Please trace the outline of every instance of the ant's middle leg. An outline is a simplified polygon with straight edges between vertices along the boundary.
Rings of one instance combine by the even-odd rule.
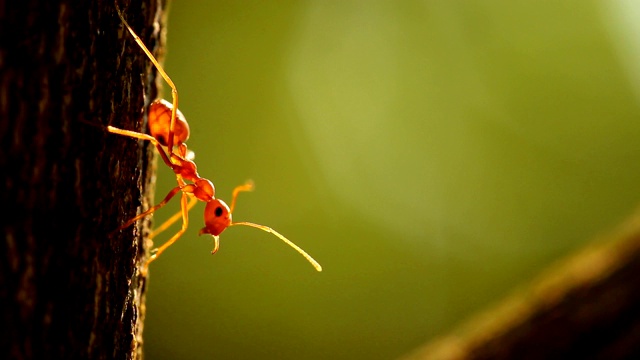
[[[166,165],[173,169],[174,166],[169,159],[169,157],[157,139],[156,139],[150,135],[134,131],[121,129],[111,126],[107,126],[107,130],[112,133],[121,135],[137,139],[143,140],[147,140],[153,143]]]
[[[146,211],[136,216],[128,221],[124,224],[117,228],[114,232],[124,229],[135,223],[138,220],[154,212],[164,206],[181,190],[181,186],[177,186],[169,192],[165,198],[161,202],[154,206],[150,208]]]
[[[152,239],[167,229],[182,217],[182,209],[179,211],[161,225],[153,230],[151,234],[147,238]],[[187,211],[189,211],[194,207],[198,200],[195,196],[191,197],[187,206]]]

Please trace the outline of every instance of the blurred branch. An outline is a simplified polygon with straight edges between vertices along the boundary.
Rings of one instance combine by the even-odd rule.
[[[640,212],[622,224],[617,230],[543,272],[540,277],[500,303],[494,308],[480,314],[450,334],[431,342],[409,355],[404,359],[541,359],[562,358],[617,359],[640,358],[640,232]]]

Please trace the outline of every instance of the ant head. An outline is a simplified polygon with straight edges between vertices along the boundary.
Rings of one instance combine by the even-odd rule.
[[[317,271],[322,271],[321,265],[314,259],[298,246],[276,231],[271,228],[266,226],[248,222],[232,222],[232,213],[238,193],[244,191],[251,191],[253,188],[253,182],[247,182],[246,184],[239,186],[234,189],[230,208],[224,201],[215,198],[206,204],[204,215],[205,219],[205,227],[200,230],[199,235],[206,234],[211,234],[214,238],[214,247],[212,255],[219,249],[219,236],[227,227],[241,225],[256,228],[276,236],[303,256],[308,261],[312,264]]]
[[[151,103],[149,110],[148,119],[149,131],[151,135],[159,141],[162,145],[167,146],[171,123],[171,115],[173,107],[173,104],[163,99],[157,99]],[[176,116],[174,128],[174,144],[180,144],[185,142],[188,140],[190,131],[189,126],[184,116],[179,109],[176,112]]]
[[[207,203],[204,211],[205,227],[200,230],[200,234],[210,234],[215,237],[222,233],[224,230],[232,224],[232,217],[231,210],[225,202],[219,199],[214,199]]]

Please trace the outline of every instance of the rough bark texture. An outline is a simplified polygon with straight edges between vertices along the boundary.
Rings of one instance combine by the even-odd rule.
[[[451,360],[456,359],[640,359],[640,211],[618,229],[541,274],[540,278],[509,297],[495,307],[479,315],[450,334],[435,340],[404,359],[431,359]]]
[[[4,237],[0,244],[0,359],[104,359],[141,358],[141,343],[146,279],[137,271],[147,252],[142,235],[148,229],[146,223],[113,233],[118,226],[149,205],[155,164],[150,144],[106,132],[105,124],[141,131],[146,127],[143,108],[156,96],[156,80],[152,66],[122,25],[112,1],[94,1],[0,0],[0,199],[4,211],[0,223]],[[162,32],[161,4],[153,0],[121,0],[119,4],[131,24],[152,51],[158,51]]]

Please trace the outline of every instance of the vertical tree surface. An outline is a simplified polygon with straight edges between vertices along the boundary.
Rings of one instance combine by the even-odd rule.
[[[140,358],[146,280],[138,270],[147,250],[142,236],[148,227],[146,223],[113,232],[123,223],[149,205],[154,171],[152,146],[146,142],[107,133],[106,124],[142,132],[146,125],[144,107],[156,96],[156,79],[153,67],[121,23],[112,1],[48,1],[40,0],[2,1],[0,6],[0,167],[2,174],[0,197],[4,210],[0,223],[4,237],[0,245],[0,359],[56,358],[111,359]],[[148,0],[135,1],[121,0],[119,4],[131,24],[152,51],[158,52],[162,35],[161,4]]]

